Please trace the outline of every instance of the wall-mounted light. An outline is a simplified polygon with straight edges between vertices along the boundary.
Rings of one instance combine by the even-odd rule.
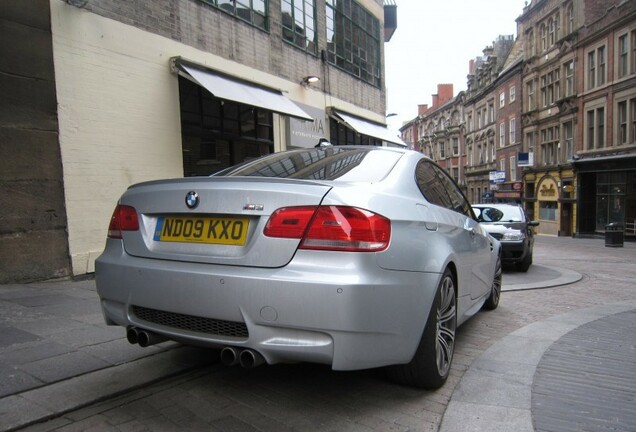
[[[312,84],[316,83],[320,81],[320,78],[316,76],[310,75],[312,76],[307,76],[302,79],[300,83],[300,84],[304,86],[308,86]]]

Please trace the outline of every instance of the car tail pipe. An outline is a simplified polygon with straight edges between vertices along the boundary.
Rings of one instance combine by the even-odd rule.
[[[256,367],[265,363],[264,357],[259,353],[250,349],[246,349],[240,352],[239,361],[240,365],[244,368],[249,369]]]
[[[250,349],[239,349],[235,347],[227,346],[222,349],[220,353],[220,360],[223,365],[228,366],[233,366],[238,364],[244,368],[249,369],[256,367],[265,363],[264,357],[259,353]]]
[[[160,343],[166,341],[168,338],[159,334],[131,326],[129,326],[126,333],[126,337],[129,343],[133,344],[137,344],[142,347],[146,347]]]
[[[233,366],[239,363],[239,359],[240,351],[236,348],[227,346],[223,348],[220,353],[220,360],[223,365],[228,366]]]

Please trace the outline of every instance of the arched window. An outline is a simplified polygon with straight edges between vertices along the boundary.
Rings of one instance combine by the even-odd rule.
[[[552,47],[554,45],[555,41],[555,28],[556,26],[554,21],[551,17],[548,21],[548,47]]]
[[[558,41],[560,37],[561,28],[560,15],[557,11],[555,18],[555,41]]]
[[[574,30],[574,10],[573,3],[569,3],[567,7],[567,30],[568,34],[572,33]]]
[[[528,52],[530,56],[534,56],[536,54],[535,49],[534,31],[531,28],[527,34],[527,39],[526,37],[527,43],[527,52]]]
[[[546,26],[545,24],[541,24],[540,28],[541,46],[541,51],[546,51],[547,49],[547,31]]]

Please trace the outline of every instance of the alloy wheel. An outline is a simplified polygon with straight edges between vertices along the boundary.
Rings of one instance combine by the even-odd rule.
[[[441,376],[446,376],[450,368],[454,350],[456,327],[456,304],[454,284],[452,277],[446,276],[442,284],[440,295],[440,300],[437,312],[436,351],[436,359],[438,371]]]

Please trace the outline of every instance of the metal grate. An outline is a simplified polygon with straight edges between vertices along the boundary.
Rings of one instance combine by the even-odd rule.
[[[168,327],[174,328],[212,335],[241,338],[248,338],[249,334],[245,323],[228,321],[181,314],[152,309],[139,306],[133,306],[132,309],[135,316],[142,320]]]

